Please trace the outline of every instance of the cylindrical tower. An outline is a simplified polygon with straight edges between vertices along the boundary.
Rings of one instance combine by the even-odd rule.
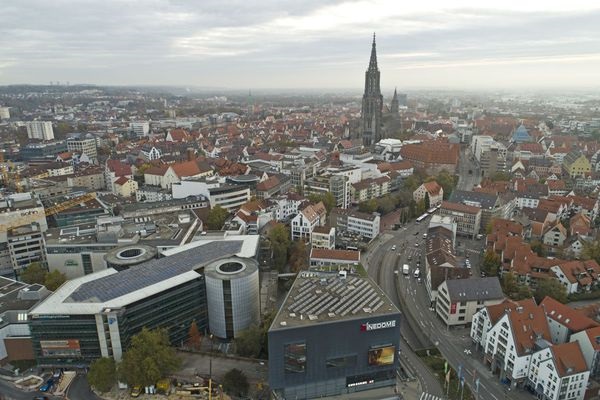
[[[260,318],[259,275],[257,262],[253,259],[236,257],[230,257],[213,262],[205,267],[205,278],[207,294],[209,325],[210,332],[217,337],[224,339],[233,339],[243,330],[254,324],[259,324]]]
[[[114,268],[120,271],[156,258],[157,254],[157,249],[151,246],[139,244],[120,247],[112,250],[105,254],[104,259],[107,264],[107,268]]]

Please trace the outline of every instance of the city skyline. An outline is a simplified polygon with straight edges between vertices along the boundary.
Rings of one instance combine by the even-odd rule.
[[[86,3],[64,1],[51,4],[37,1],[13,3],[4,7],[3,25],[0,29],[3,56],[0,60],[0,84],[47,84],[52,81],[106,85],[167,85],[196,87],[288,89],[359,89],[368,63],[368,54],[373,31],[377,33],[378,54],[382,88],[416,89],[421,88],[464,89],[527,88],[594,88],[600,81],[600,28],[596,23],[600,15],[600,6],[581,1],[561,2],[506,2],[483,6],[474,1],[464,0],[448,5],[437,0],[405,5],[385,0],[368,2],[309,1],[300,3],[263,1],[258,4],[204,2],[201,8],[189,1],[157,1],[150,7],[141,1]]]

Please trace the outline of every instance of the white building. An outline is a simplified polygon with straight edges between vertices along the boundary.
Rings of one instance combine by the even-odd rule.
[[[147,137],[150,131],[150,127],[149,122],[141,121],[137,122],[131,122],[129,126],[131,132],[132,132],[138,137]]]
[[[273,207],[274,214],[275,218],[278,222],[285,221],[294,216],[298,214],[300,205],[306,200],[303,197],[293,192],[289,192],[285,194],[275,197],[271,197],[269,200]]]
[[[86,137],[76,138],[71,138],[67,139],[67,149],[69,152],[76,153],[87,156],[92,163],[95,163],[97,159],[97,143],[96,138],[92,137],[87,137],[87,134]]]
[[[528,386],[533,389],[537,396],[546,400],[560,400],[564,399],[583,400],[584,398],[590,373],[578,341],[551,346],[535,353],[532,357],[528,375]]]
[[[0,107],[0,120],[6,119],[10,119],[10,108],[8,107]]]
[[[500,380],[507,382],[511,387],[527,387],[534,391],[539,399],[550,400],[568,399],[583,400],[589,376],[589,370],[578,342],[552,344],[550,328],[543,308],[536,305],[532,298],[518,302],[506,301],[496,305],[485,307],[473,317],[470,336],[475,343],[483,348],[485,364],[490,367],[492,373],[499,375]]]
[[[201,195],[209,199],[211,209],[218,205],[221,207],[231,211],[240,207],[244,204],[249,201],[251,196],[249,187],[242,185],[234,185],[222,183],[216,180],[212,181],[190,179],[192,180],[183,180],[172,185],[172,193],[174,199],[179,199],[197,195]]]
[[[306,242],[310,242],[312,233],[315,227],[324,225],[326,216],[326,211],[324,203],[320,202],[314,205],[309,205],[300,211],[291,221],[291,239],[294,240],[304,239]]]
[[[37,139],[46,141],[53,140],[54,136],[52,122],[48,121],[32,121],[26,123],[28,138],[33,139]]]
[[[336,227],[337,231],[354,233],[370,239],[376,238],[380,231],[380,215],[377,213],[370,214],[351,210],[346,210],[338,208],[333,208],[331,215],[331,225]]]
[[[483,307],[500,303],[503,301],[504,297],[500,283],[497,277],[486,277],[484,278],[456,279],[447,280],[440,284],[437,290],[436,307],[436,313],[444,322],[448,326],[457,326],[470,324],[474,314],[480,311]]]
[[[312,248],[310,256],[310,267],[338,267],[357,266],[360,262],[360,251],[350,250],[328,249],[322,249]]]

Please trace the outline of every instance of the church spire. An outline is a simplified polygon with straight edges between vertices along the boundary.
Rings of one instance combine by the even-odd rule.
[[[369,65],[369,69],[372,70],[377,70],[378,66],[377,65],[376,43],[376,36],[374,32],[373,34],[373,38],[371,55]]]

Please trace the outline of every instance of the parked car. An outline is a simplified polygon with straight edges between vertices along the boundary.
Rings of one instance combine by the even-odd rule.
[[[48,379],[45,384],[44,384],[38,389],[42,392],[45,392],[50,391],[54,384],[54,380],[51,378],[52,379]]]
[[[46,396],[37,396],[33,397],[33,400],[48,400],[50,399]]]
[[[142,387],[140,386],[134,386],[131,391],[131,397],[137,398],[138,397],[142,394]]]

